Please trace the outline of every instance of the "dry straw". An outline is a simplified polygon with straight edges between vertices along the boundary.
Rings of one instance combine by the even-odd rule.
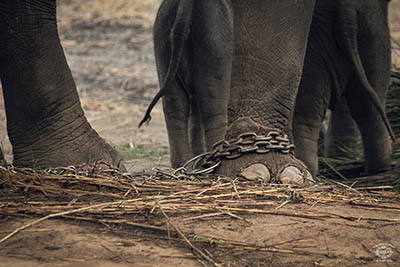
[[[112,170],[107,170],[99,166],[80,172],[73,168],[59,169],[48,171],[37,171],[26,169],[0,168],[0,216],[30,216],[37,219],[17,229],[0,239],[0,244],[5,242],[21,231],[52,218],[62,218],[143,229],[154,234],[153,238],[158,238],[184,242],[198,259],[214,266],[219,265],[203,246],[209,244],[223,248],[242,250],[253,250],[287,254],[308,255],[323,255],[319,252],[285,248],[278,246],[261,246],[254,244],[220,239],[181,230],[173,221],[187,221],[222,218],[238,219],[250,223],[245,217],[249,215],[265,214],[319,220],[339,219],[350,222],[358,221],[360,218],[349,215],[343,215],[330,212],[317,212],[311,210],[294,211],[283,207],[292,203],[304,203],[310,206],[327,203],[356,206],[376,211],[400,212],[400,194],[381,190],[394,188],[390,186],[375,186],[359,188],[355,179],[328,182],[322,179],[319,183],[307,188],[297,188],[276,184],[262,184],[258,182],[214,176],[181,177],[173,180],[167,171],[125,175]],[[376,216],[362,217],[362,220],[379,222],[400,223],[400,218],[392,218]]]

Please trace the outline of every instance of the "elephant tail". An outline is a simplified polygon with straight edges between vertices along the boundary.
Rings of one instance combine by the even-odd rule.
[[[384,106],[376,92],[369,82],[364,68],[361,59],[358,46],[358,13],[356,9],[342,7],[340,14],[339,23],[340,23],[339,28],[340,32],[344,35],[342,39],[344,43],[343,44],[345,49],[348,53],[350,57],[351,62],[356,71],[358,77],[370,99],[376,108],[380,115],[384,123],[393,142],[397,140],[396,139],[388,119],[385,112]]]
[[[155,96],[149,105],[147,109],[144,117],[139,124],[139,128],[143,123],[151,121],[150,113],[158,101],[164,94],[166,90],[171,87],[173,82],[176,77],[181,60],[183,52],[183,47],[189,35],[192,17],[194,5],[194,0],[180,0],[178,6],[176,15],[175,20],[172,27],[170,36],[171,50],[170,60],[167,72],[164,81],[162,81],[159,92]]]

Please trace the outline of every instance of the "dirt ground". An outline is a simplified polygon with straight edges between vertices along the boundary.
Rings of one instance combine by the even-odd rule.
[[[144,113],[146,106],[159,88],[153,54],[151,25],[161,0],[59,0],[58,16],[61,40],[81,97],[82,105],[91,124],[106,140],[116,146],[124,154],[130,172],[148,171],[155,167],[168,168],[169,164],[167,135],[160,104],[153,110],[151,123],[139,130],[137,126]],[[316,254],[305,255],[266,251],[217,249],[209,251],[222,265],[231,266],[400,266],[400,208],[376,210],[332,203],[316,204],[288,204],[282,210],[294,212],[333,212],[339,216],[327,220],[271,215],[241,215],[241,219],[233,218],[193,220],[183,221],[179,218],[173,218],[174,222],[181,230],[244,243],[248,242],[263,247],[279,245],[283,249],[312,249]],[[53,219],[47,220],[20,233],[0,245],[0,266],[84,266],[201,266],[189,247],[181,242],[172,242],[167,238],[154,240],[139,228],[115,229],[107,225]],[[400,68],[400,1],[395,0],[391,2],[390,19],[393,41],[393,65]],[[18,217],[0,216],[0,238],[17,228],[32,221],[28,214]],[[6,135],[4,111],[0,116],[3,122],[0,128],[0,140],[8,158],[12,159],[12,151]],[[379,248],[387,248],[391,254],[385,259]],[[382,220],[362,220],[366,217],[378,217]],[[351,221],[345,218],[350,215],[360,219]],[[274,203],[270,209],[278,208],[281,203]]]
[[[292,204],[278,211],[314,214],[326,214],[332,212],[337,215],[345,217],[350,215],[361,219],[353,221],[343,218],[319,219],[272,215],[241,215],[240,219],[233,219],[228,216],[214,219],[181,220],[191,218],[185,217],[176,218],[171,221],[183,231],[196,235],[209,236],[217,240],[226,240],[243,244],[254,244],[262,249],[246,249],[244,245],[235,249],[215,247],[210,243],[205,249],[223,266],[399,266],[400,260],[399,254],[400,240],[399,222],[383,221],[399,217],[400,209],[393,211],[371,211],[364,208],[325,204],[312,206],[301,204]],[[138,228],[115,229],[108,225],[70,222],[64,220],[49,220],[20,233],[1,246],[0,255],[0,266],[85,266],[203,266],[191,252],[190,247],[181,242],[169,241],[166,233],[163,238],[155,238]],[[2,229],[15,229],[33,220],[24,218],[14,219],[5,218],[2,222]],[[390,244],[391,249],[389,258],[383,258],[377,249],[384,244]],[[360,218],[371,217],[371,213],[375,217],[379,217],[381,221],[364,220]],[[9,231],[2,231],[2,236]],[[277,207],[271,207],[272,211]]]

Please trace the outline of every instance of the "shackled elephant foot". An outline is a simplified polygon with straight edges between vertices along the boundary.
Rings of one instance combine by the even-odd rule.
[[[222,162],[217,172],[229,176],[239,176],[248,180],[259,181],[263,183],[279,183],[300,186],[306,186],[314,183],[312,176],[304,164],[291,155],[283,155],[279,153],[273,152],[266,155],[261,155],[253,154],[245,155],[235,160],[227,160]]]
[[[27,136],[24,140],[11,138],[13,145],[13,152],[14,156],[13,165],[17,167],[22,167],[38,169],[44,169],[52,167],[57,167],[78,166],[83,164],[87,164],[91,165],[101,163],[117,169],[122,172],[126,172],[122,159],[119,153],[102,138],[88,124],[77,132],[58,134],[60,133],[47,134],[38,138],[36,142],[32,142],[32,139]]]
[[[267,129],[254,122],[248,118],[242,118],[233,123],[228,132],[228,140],[221,142],[216,147],[216,157],[222,158],[221,164],[215,172],[230,176],[240,176],[250,180],[256,180],[267,183],[269,182],[295,185],[300,186],[311,184],[313,183],[313,178],[304,163],[294,157],[293,152],[294,147],[289,140],[288,136],[275,129]]]

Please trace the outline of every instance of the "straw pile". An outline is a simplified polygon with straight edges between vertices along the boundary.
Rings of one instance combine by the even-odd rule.
[[[199,259],[215,264],[213,260],[196,246],[210,244],[224,248],[247,249],[261,249],[247,245],[183,232],[170,222],[170,218],[181,218],[185,220],[197,220],[203,218],[213,218],[228,217],[244,220],[243,214],[268,214],[320,220],[338,218],[337,214],[327,212],[322,213],[279,210],[288,203],[336,203],[362,206],[376,210],[393,210],[400,211],[400,196],[395,193],[381,190],[393,188],[389,186],[373,186],[360,188],[355,180],[339,182],[320,180],[318,184],[307,188],[294,188],[276,184],[262,184],[255,182],[216,176],[176,177],[172,172],[157,170],[152,172],[133,175],[124,175],[112,170],[97,167],[93,167],[86,171],[80,171],[70,168],[39,172],[26,169],[0,168],[0,216],[30,216],[40,218],[18,229],[6,236],[0,238],[1,244],[23,230],[45,220],[57,217],[81,221],[86,221],[104,224],[139,228],[153,232],[154,238],[170,238],[188,245]],[[313,251],[281,250],[274,248],[263,248],[265,251],[303,255],[313,255]],[[373,217],[364,218],[366,220],[399,223],[400,219],[396,218],[392,219]],[[342,220],[357,221],[358,217],[339,215]]]

